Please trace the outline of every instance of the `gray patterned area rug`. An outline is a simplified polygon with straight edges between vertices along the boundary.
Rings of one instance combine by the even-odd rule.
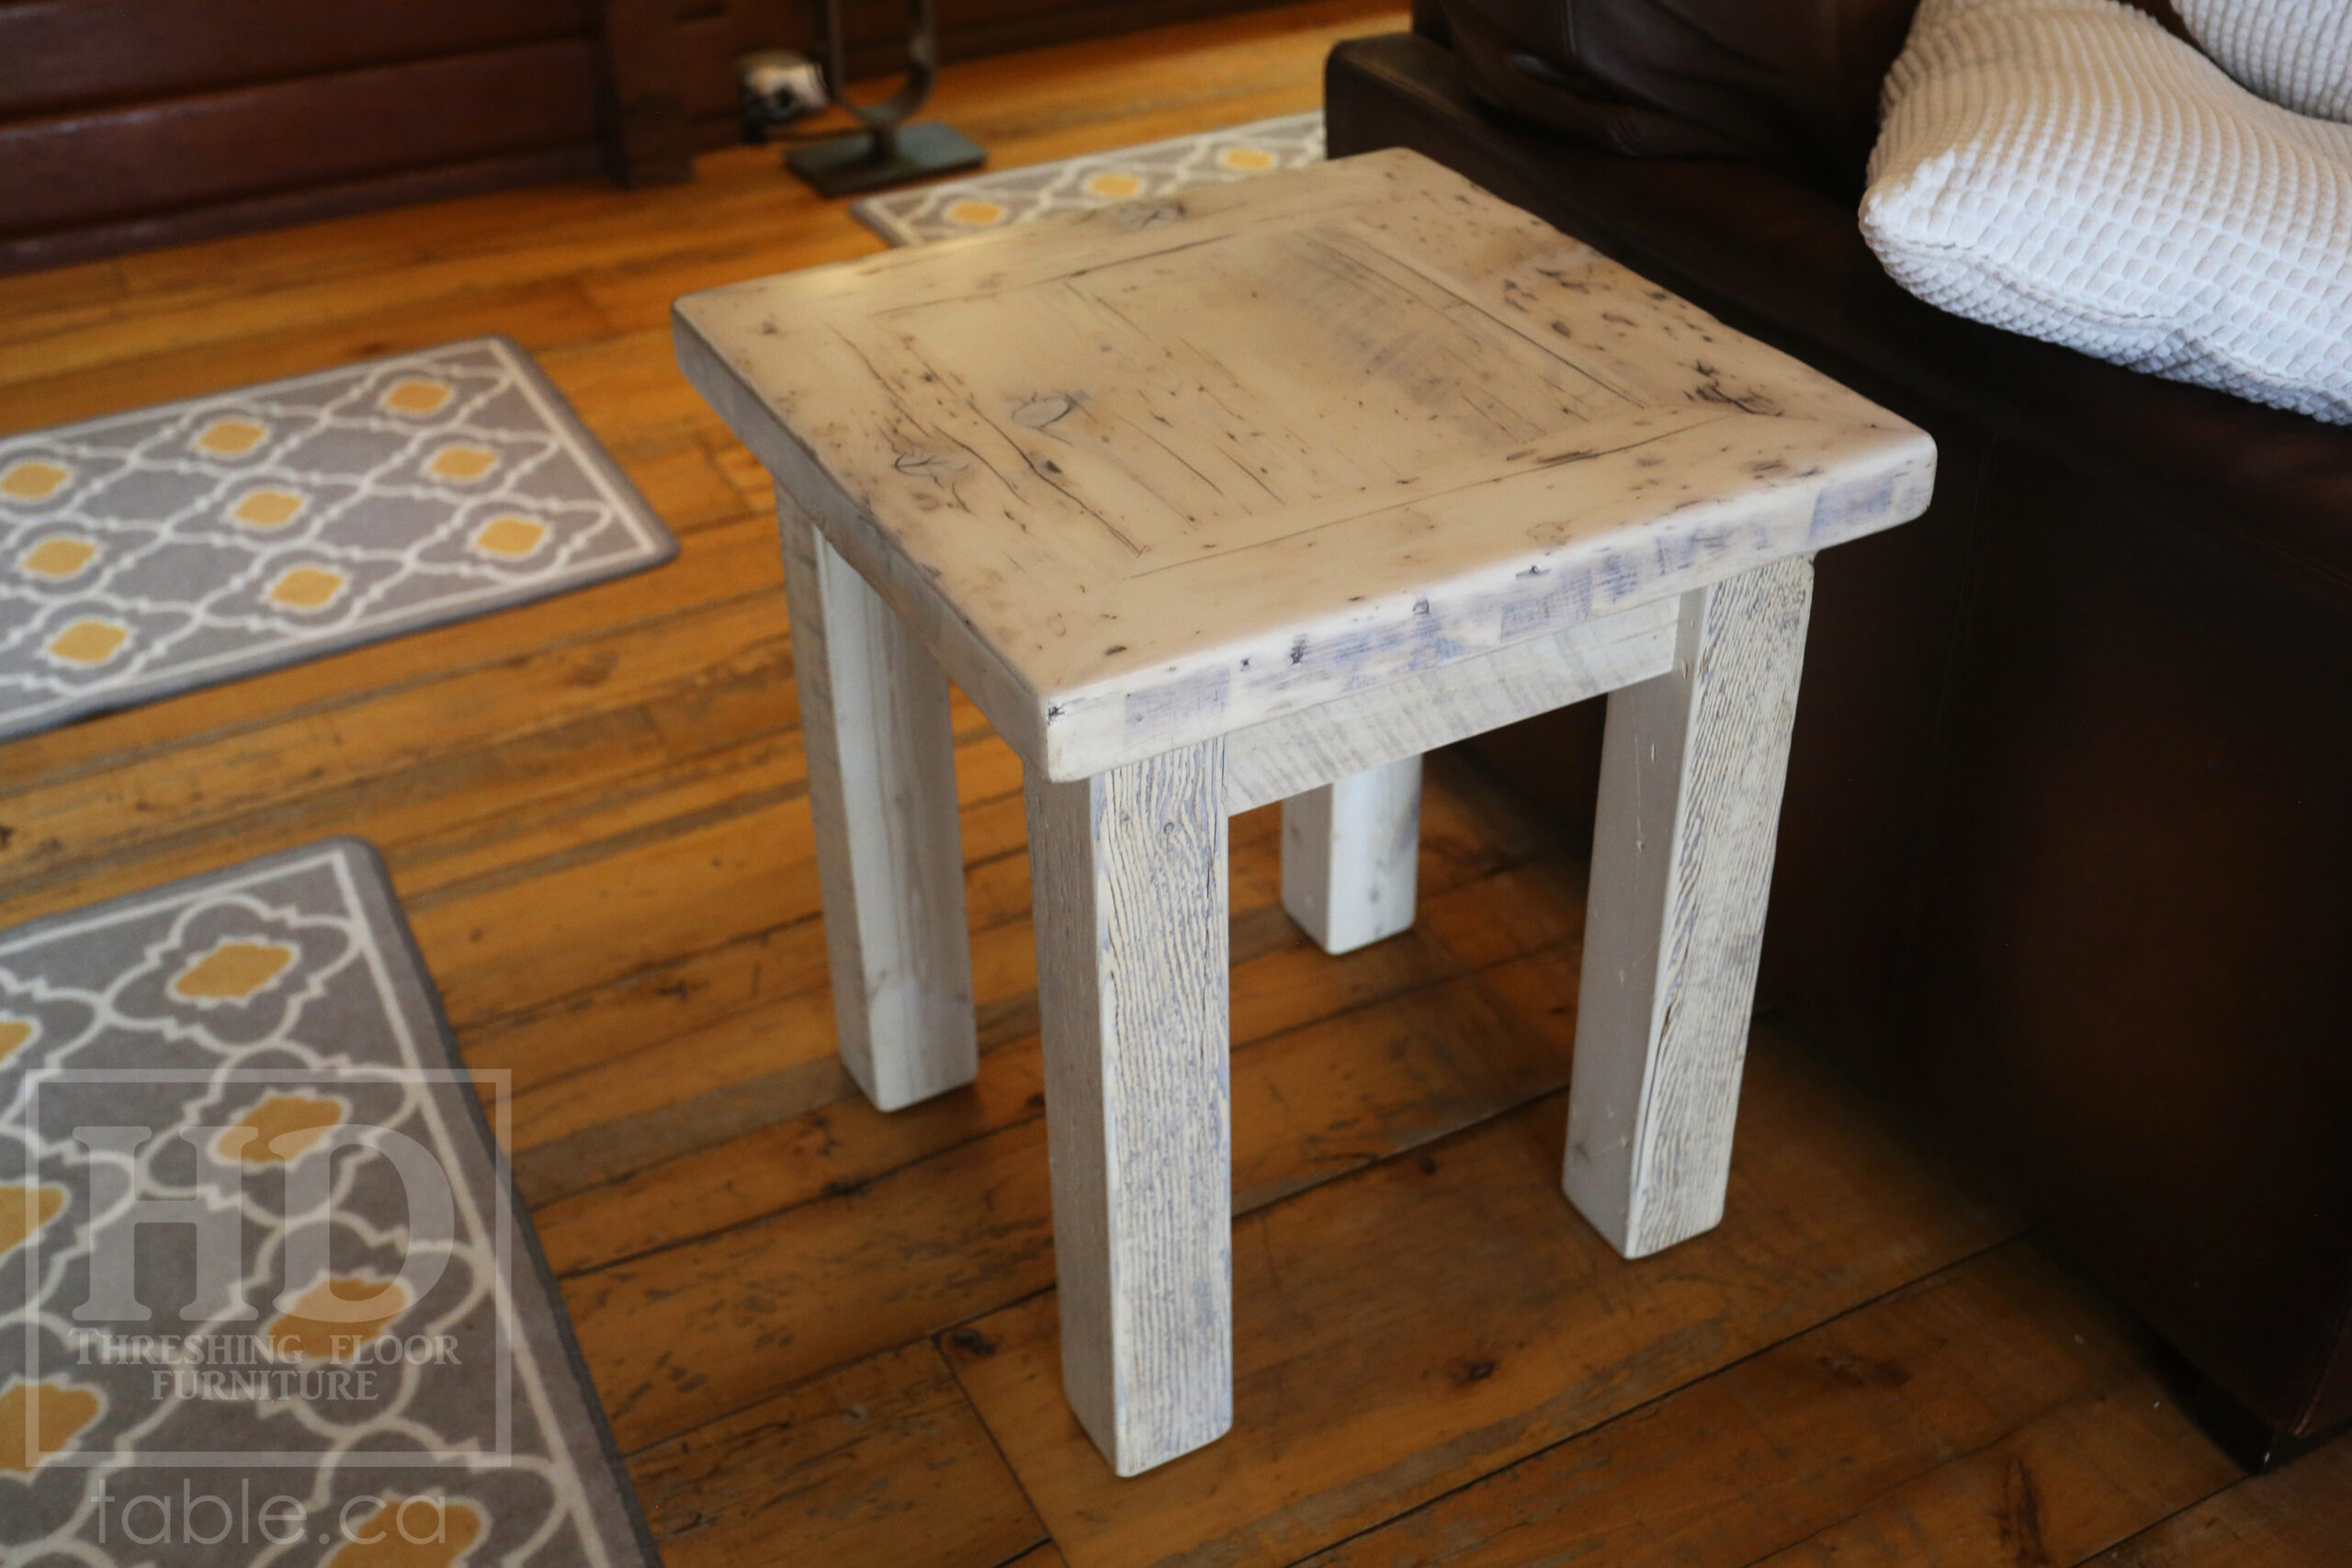
[[[0,738],[567,590],[667,560],[678,546],[518,344],[492,336],[0,440]]]
[[[463,1068],[374,851],[356,840],[331,840],[0,933],[0,1560],[16,1568],[274,1564],[288,1568],[452,1568],[460,1563],[629,1568],[658,1562],[491,1129],[505,1116],[505,1074]]]
[[[1323,115],[1317,110],[1163,141],[929,186],[867,198],[853,204],[851,213],[894,245],[905,245],[973,232],[1050,214],[1157,197],[1205,185],[1228,182],[1320,161],[1326,155]]]

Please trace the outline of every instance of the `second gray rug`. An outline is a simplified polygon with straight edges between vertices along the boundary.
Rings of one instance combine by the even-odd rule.
[[[0,739],[563,591],[668,560],[678,546],[519,344],[493,336],[0,439]]]

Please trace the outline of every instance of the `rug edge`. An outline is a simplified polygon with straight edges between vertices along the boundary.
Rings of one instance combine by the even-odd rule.
[[[174,679],[167,671],[153,680],[51,706],[0,716],[0,744],[268,672],[342,654],[397,637],[477,619],[656,569],[673,561],[683,551],[682,537],[667,525],[528,349],[508,333],[492,332],[329,367],[23,432],[2,438],[8,441],[175,409],[200,406],[207,401],[473,347],[494,351],[536,389],[568,440],[649,536],[649,549],[560,583],[525,586],[512,597],[495,597],[468,614],[437,615],[431,606],[321,637],[288,657],[284,648],[262,649],[218,666]]]
[[[0,955],[66,925],[89,921],[130,904],[164,902],[224,877],[261,875],[333,853],[352,874],[349,884],[364,908],[354,912],[393,938],[399,962],[406,964],[415,983],[412,989],[423,1017],[419,1037],[436,1041],[448,1071],[470,1073],[436,984],[398,895],[389,863],[375,842],[356,834],[331,835],[0,928]],[[514,1179],[511,1156],[498,1144],[479,1095],[469,1091],[456,1097],[469,1105],[472,1127],[487,1154],[492,1179],[505,1188],[508,1211],[547,1307],[549,1329],[569,1371],[629,1532],[649,1568],[662,1568],[664,1563],[616,1441],[599,1390],[584,1359],[559,1282],[548,1263],[529,1211]]]
[[[459,1096],[469,1106],[474,1130],[489,1152],[494,1179],[504,1186],[510,1213],[521,1222],[514,1227],[548,1308],[551,1331],[570,1371],[627,1523],[649,1568],[663,1568],[663,1561],[620,1450],[597,1384],[584,1359],[560,1283],[547,1259],[531,1213],[514,1179],[511,1154],[500,1146],[479,1094]],[[413,971],[427,1020],[452,1070],[469,1071],[445,1004],[397,892],[388,862],[374,842],[356,835],[334,835],[305,847],[313,850],[330,846],[350,850],[370,875],[353,881],[363,898],[374,898],[382,925],[396,936],[401,954]]]

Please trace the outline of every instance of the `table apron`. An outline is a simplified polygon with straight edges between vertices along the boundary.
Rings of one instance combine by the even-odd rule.
[[[1236,730],[1226,739],[1226,807],[1235,814],[1662,674],[1674,661],[1680,596],[1670,596],[1565,629],[1407,676]]]

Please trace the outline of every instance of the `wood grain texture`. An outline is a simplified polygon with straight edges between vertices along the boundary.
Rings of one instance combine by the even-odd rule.
[[[985,1058],[980,1088],[891,1118],[823,1113],[673,1174],[680,1179],[579,1195],[557,1245],[570,1257],[635,1238],[626,1254],[573,1269],[563,1288],[625,1449],[661,1439],[885,1348],[944,1330],[1054,1286],[1057,1268],[1039,1055],[1025,1043]],[[1266,994],[1288,965],[1271,956],[1237,973],[1237,1013],[1250,1034],[1233,1054],[1236,1209],[1261,1209],[1554,1092],[1566,1081],[1566,1030],[1536,1007],[1532,1023],[1496,999],[1557,993],[1575,972],[1556,953],[1532,953],[1474,976],[1433,977],[1418,932],[1343,960],[1354,973],[1331,986]],[[1036,1364],[1035,1415],[1069,1435],[1106,1481],[1113,1472],[1072,1416],[1055,1355]],[[854,1140],[814,1170],[808,1156],[776,1168],[773,1186],[745,1168],[786,1139],[820,1150]],[[890,1145],[858,1137],[862,1127],[888,1121]]]
[[[1238,812],[1293,795],[1346,775],[1383,766],[1658,674],[1671,664],[1679,613],[1673,602],[1662,600],[1484,654],[1437,666],[1231,733],[1227,739],[1228,809]]]
[[[398,639],[369,667],[337,660],[309,661],[256,676],[215,697],[195,694],[15,741],[0,797],[0,877],[27,916],[96,882],[97,866],[141,852],[200,852],[230,825],[256,815],[293,817],[296,829],[363,814],[383,798],[430,799],[457,781],[427,773],[435,760],[508,745],[507,790],[552,770],[580,782],[581,757],[526,743],[605,718],[710,694],[732,675],[772,695],[766,724],[793,716],[779,567],[771,524],[749,521],[686,540],[673,566],[630,587],[614,584]],[[370,829],[403,840],[423,826],[449,829],[474,813],[440,804],[394,828],[370,814]],[[647,640],[628,634],[637,615],[660,619],[673,636]],[[642,736],[606,765],[643,768]],[[727,729],[711,737],[722,743],[744,733]]]
[[[1007,1564],[1002,1568],[1068,1568],[1067,1560],[1050,1540]]]
[[[1421,759],[1417,755],[1347,776],[1283,802],[1283,882],[1284,908],[1326,953],[1344,953],[1409,929],[1416,914]]]
[[[1307,1561],[1312,1568],[1518,1568],[1535,1563],[1675,1564],[1677,1568],[1747,1568],[1753,1563],[1924,1568],[2073,1563],[2098,1544],[2101,1523],[2161,1515],[2228,1483],[2230,1468],[2170,1404],[2146,1369],[2146,1341],[2031,1242],[2010,1242],[1674,1393],[1629,1418],[1545,1450]]]
[[[694,295],[677,305],[677,348],[686,374],[933,649],[1023,758],[1055,780],[1074,779],[1894,525],[1924,506],[1934,462],[1926,434],[1409,152],[1392,151]]]
[[[808,818],[786,807],[700,837],[594,851],[607,820],[560,801],[547,813],[592,852],[559,897],[594,902],[601,884],[656,889],[660,857],[718,871],[704,847],[751,837],[747,884],[714,889],[716,903],[749,918],[717,947],[671,959],[519,1012],[466,1021],[469,1059],[515,1074],[516,1178],[536,1207],[684,1156],[696,1160],[624,1196],[645,1208],[628,1220],[600,1201],[580,1220],[607,1259],[629,1253],[627,1237],[707,1219],[713,1227],[758,1216],[797,1162],[790,1148],[702,1163],[697,1152],[808,1111],[820,1114],[806,1134],[829,1155],[827,1179],[855,1181],[877,1173],[862,1162],[932,1131],[976,1135],[969,1115],[1037,1091],[995,1055],[973,1094],[946,1096],[923,1108],[919,1126],[842,1146],[828,1128],[858,1090],[837,1064],[815,900]],[[1455,963],[1490,966],[1568,938],[1582,919],[1582,883],[1521,870],[1546,840],[1465,768],[1441,758],[1424,809],[1426,936],[1385,943],[1325,973],[1278,907],[1278,813],[1261,812],[1232,824],[1234,1038],[1244,1043],[1445,976]],[[1021,856],[1021,770],[999,743],[967,742],[959,771],[982,1052],[991,1053],[1036,1029],[1028,876]],[[541,844],[514,842],[521,863],[482,855],[472,863],[483,890],[427,891],[435,953],[464,955],[467,934],[514,923],[512,884],[529,882]],[[1360,1067],[1344,1102],[1367,1106],[1364,1132],[1301,1126],[1337,1162],[1385,1146],[1393,1094]],[[1450,1078],[1423,1058],[1442,1041],[1465,1062],[1484,1056],[1436,1020],[1420,1020],[1415,1044],[1396,1055],[1406,1100]],[[1464,897],[1472,883],[1510,873],[1509,922],[1453,953],[1464,918],[1487,907]],[[638,903],[628,925],[652,922],[689,946],[711,937],[695,903],[668,897]],[[1238,1192],[1290,1190],[1300,1169],[1237,1155]],[[664,803],[660,795],[614,800],[614,815],[639,834],[666,812],[694,810],[694,795]],[[536,971],[527,949],[510,939],[453,975],[471,990],[498,966]],[[592,925],[568,925],[554,938],[590,948],[599,968],[623,954]],[[431,878],[436,863],[413,847],[396,854],[408,879]],[[1547,1089],[1565,1081],[1566,1044],[1528,1079]],[[1292,1121],[1323,1100],[1324,1087],[1286,1088]],[[1545,967],[1561,998],[1573,999],[1572,962]],[[1437,1097],[1449,1108],[1485,1102],[1467,1089]],[[797,890],[790,899],[749,898],[781,885]],[[777,905],[787,924],[761,929]]]
[[[1561,1106],[1556,1097],[1243,1217],[1236,1225],[1236,1423],[1228,1438],[1143,1476],[1116,1479],[1054,1398],[1055,1308],[1051,1298],[1011,1307],[969,1325],[991,1348],[985,1357],[947,1343],[951,1361],[1073,1568],[1278,1568],[1345,1539],[1979,1251],[2016,1227],[1966,1201],[1847,1089],[1811,1068],[1787,1042],[1762,1039],[1745,1089],[1751,1132],[1727,1222],[1671,1256],[1629,1266],[1571,1213],[1557,1190]],[[1557,987],[1528,995],[1542,1018]]]
[[[1923,434],[1700,315],[1413,153],[1394,152],[834,269],[688,298],[676,310],[680,363],[792,499],[944,661],[1029,766],[1038,863],[1069,857],[1079,820],[1107,833],[1109,782],[1214,748],[1219,807],[1284,772],[1316,787],[1285,806],[1284,903],[1327,949],[1345,952],[1410,924],[1419,761],[1389,744],[1513,706],[1512,687],[1455,705],[1407,680],[1498,659],[1562,703],[1589,694],[1579,646],[1547,662],[1517,651],[1574,627],[1637,665],[1662,650],[1662,616],[1615,625],[1680,594],[1674,668],[1624,706],[1618,786],[1604,790],[1589,1061],[1581,1068],[1569,1190],[1621,1247],[1638,1256],[1717,1223],[1809,593],[1809,548],[1899,522],[1923,505],[1933,451]],[[1123,1475],[1162,1462],[1221,1431],[1229,1403],[1201,1413],[1190,1348],[1173,1335],[1164,1361],[1128,1356],[1120,1217],[1120,1128],[1147,1152],[1159,1131],[1103,1077],[1150,1012],[1118,1022],[1120,987],[1055,980],[1080,952],[1108,966],[1118,901],[1150,897],[1150,883],[1056,869],[1075,892],[1041,901],[1041,1004],[1051,1063],[1084,1053],[1056,1035],[1081,1030],[1104,1063],[1058,1092],[1089,1127],[1057,1132],[1065,1189],[1066,1376],[1080,1417]],[[1163,1205],[1189,1180],[1188,1103],[1210,1085],[1157,1082],[1178,1166],[1154,1192]],[[1240,788],[1226,772],[1226,736],[1244,728],[1259,741]],[[1758,586],[1792,584],[1794,617],[1750,608]],[[1176,918],[1158,933],[1189,964],[1197,920]],[[1066,827],[1056,843],[1046,806],[1067,785]],[[1442,680],[1461,692],[1486,685],[1466,667]],[[1314,767],[1354,749],[1338,777]]]
[[[1074,1411],[1117,1472],[1131,1476],[1216,1439],[1232,1425],[1231,1181],[1227,845],[1222,743],[1213,741],[1069,784],[1031,777],[1028,807],[1059,1292],[1064,1320],[1063,1382]]]
[[[295,225],[347,218],[390,209],[583,179],[596,172],[600,152],[593,142],[584,142],[488,157],[214,203],[204,207],[137,215],[72,229],[26,234],[0,241],[0,276],[86,264],[159,247],[189,245]],[[411,325],[409,342],[396,345],[378,337],[361,337],[378,354],[400,347],[426,347],[470,334],[459,313],[456,322],[421,331]],[[38,405],[39,389],[19,385],[0,390],[0,401]],[[503,323],[525,327],[518,339],[528,342],[527,308],[501,310]],[[59,422],[52,408],[43,408],[36,417],[11,422],[28,425]],[[307,363],[319,363],[321,344],[308,338]],[[256,368],[251,379],[274,379],[275,372]],[[217,373],[198,385],[217,387]],[[469,301],[478,312],[487,301]],[[541,295],[542,306],[558,300]]]
[[[303,187],[355,182],[425,168],[588,145],[596,135],[597,107],[592,57],[584,39],[560,38],[443,58],[392,63],[95,111],[0,122],[0,238],[14,239],[86,228],[147,214],[215,206]]]
[[[1752,1054],[1726,1224],[1657,1259],[1620,1261],[1559,1198],[1561,1109],[1574,1031],[1586,889],[1583,859],[1470,760],[1442,751],[1424,769],[1420,919],[1406,935],[1331,959],[1281,914],[1276,811],[1231,822],[1237,1432],[1140,1480],[1117,1480],[1071,1418],[1061,1391],[1019,763],[966,704],[955,709],[983,1065],[976,1085],[889,1116],[870,1110],[833,1057],[817,881],[768,477],[674,374],[664,318],[677,292],[874,251],[876,240],[778,171],[773,148],[703,157],[695,185],[628,193],[591,179],[0,278],[0,428],[24,429],[503,329],[535,351],[687,547],[664,570],[0,746],[0,924],[345,830],[383,844],[473,1063],[513,1069],[545,1131],[554,1197],[532,1206],[674,1568],[744,1561],[997,1568],[1022,1547],[1023,1487],[1084,1568],[1131,1562],[1272,1568],[1335,1544],[1367,1568],[1676,1562],[1734,1568],[1810,1541],[1943,1568],[2052,1563],[2103,1532],[2137,1531],[2101,1568],[2339,1568],[2348,1487],[2342,1445],[2190,1505],[2197,1461],[2171,1404],[2127,1406],[2155,1352],[2092,1325],[2064,1292],[1986,1286],[2003,1222],[1766,1027]],[[1402,13],[1326,0],[1130,39],[949,68],[935,107],[1009,167],[1310,108],[1334,38],[1403,28]],[[1967,1269],[1963,1313],[1890,1307]],[[1034,1546],[1020,1568],[1061,1568],[1056,1546]]]
[[[774,150],[739,148],[701,157],[695,190],[629,199],[592,180],[436,210],[426,231],[401,214],[357,217],[290,245],[278,236],[246,236],[99,263],[13,285],[0,344],[41,344],[0,383],[0,424],[13,430],[366,357],[371,350],[338,342],[340,333],[401,330],[420,345],[488,328],[434,326],[436,314],[465,315],[498,291],[593,297],[608,313],[595,328],[521,333],[535,350],[665,325],[675,295],[752,275],[871,253],[881,242],[780,170]],[[1080,44],[1030,60],[985,62],[943,78],[933,111],[983,139],[1000,167],[1077,154],[1314,107],[1321,57],[1337,39],[1400,27],[1401,13],[1375,0],[1317,1],[1159,34],[1142,51],[1123,42]],[[307,191],[254,199],[268,210],[243,219],[245,226],[484,188],[481,184],[434,185],[422,174],[400,176],[380,195],[340,186],[314,208]],[[117,247],[230,233],[206,208],[119,238]],[[637,389],[567,387],[576,403],[618,416],[634,440],[653,433],[628,407]],[[623,361],[641,359],[674,385],[666,336],[618,345]],[[579,147],[569,175],[592,174],[599,150],[591,141]],[[47,248],[45,265],[94,254]]]
[[[1984,1446],[1930,1468],[1852,1516],[1762,1560],[1757,1568],[1955,1568],[1976,1563],[2078,1563],[2154,1518],[2192,1506],[2238,1480],[2242,1472],[2198,1428],[2175,1399],[2166,1379],[2144,1364],[2054,1404]]]
[[[1798,556],[1685,596],[1674,670],[1610,697],[1563,1184],[1578,1208],[1625,1257],[1643,1257],[1714,1226],[1721,1217],[1812,592],[1811,559]]]
[[[2352,1443],[2341,1438],[2270,1473],[2244,1481],[2161,1522],[2092,1560],[2087,1568],[2332,1568],[2345,1560],[2346,1541],[2352,1541]]]
[[[108,216],[30,225],[0,245],[0,268],[38,266],[502,186],[570,179],[602,165],[627,185],[689,180],[694,152],[725,147],[740,139],[736,61],[748,50],[811,46],[809,10],[775,0],[679,5],[673,0],[493,0],[338,8],[281,0],[227,0],[196,8],[169,0],[13,0],[0,6],[0,129],[40,132],[34,152],[65,134],[64,155],[99,173],[74,193],[84,207]],[[566,85],[593,96],[594,128],[560,150],[492,151],[453,160],[436,148],[511,118],[531,96],[508,83],[463,97],[385,109],[368,74],[456,68],[523,45],[567,43]],[[1112,6],[1100,0],[969,0],[944,7],[942,54],[963,60],[1228,11],[1264,0],[1157,0]],[[904,16],[889,7],[852,7],[852,70],[895,76],[904,62]],[[141,141],[184,195],[158,206],[122,148]],[[340,94],[349,104],[345,121],[316,136],[310,106]],[[212,190],[232,170],[246,195]]]
[[[630,1458],[630,1473],[666,1568],[755,1568],[787,1561],[795,1568],[837,1568],[888,1562],[898,1568],[990,1568],[1044,1539],[1044,1529],[933,1345],[919,1341],[851,1364],[791,1393],[763,1400]]]
[[[948,687],[936,664],[784,494],[777,509],[792,614],[795,660],[840,1051],[844,1064],[878,1110],[897,1110],[969,1082],[978,1069]]]
[[[589,16],[577,0],[416,0],[398,6],[321,6],[305,0],[215,0],[198,8],[173,0],[19,0],[0,8],[0,118],[12,118],[95,105],[145,101],[211,89],[331,73],[393,61],[466,53],[556,37],[580,37],[589,31]]]
[[[681,31],[677,0],[604,0],[599,59],[607,96],[604,132],[609,173],[622,184],[632,186],[681,182],[693,178],[687,108],[683,94]],[[721,71],[713,69],[714,85],[724,85],[728,107],[740,118],[737,50],[729,51]]]
[[[957,62],[1112,35],[1262,6],[1267,0],[942,0],[937,8],[939,59]],[[680,18],[677,88],[691,118],[696,147],[722,146],[741,136],[736,60],[751,48],[793,48],[814,53],[821,49],[816,6],[786,4],[781,0],[690,0],[692,14]],[[906,62],[906,8],[881,5],[845,6],[849,68],[854,80],[896,78]],[[868,98],[879,96],[870,85],[860,90]]]
[[[1407,937],[1329,963],[1266,898],[1277,846],[1262,822],[1234,825],[1232,985],[1237,1208],[1271,1201],[1340,1168],[1464,1123],[1480,1111],[1566,1086],[1566,1042],[1555,1032],[1530,1032],[1496,1016],[1486,987],[1573,990],[1573,937],[1582,919],[1582,880],[1563,864],[1518,861],[1478,829],[1479,854],[1463,856],[1459,767],[1432,767],[1431,850],[1422,925]],[[758,1127],[683,1144],[606,1185],[576,1185],[534,1210],[543,1247],[559,1273],[610,1265],[835,1194],[1043,1112],[1027,877],[1015,867],[1006,905],[972,899],[984,1068],[973,1089],[892,1116],[872,1111],[829,1056],[811,1062],[802,1104]],[[734,953],[734,975],[686,964],[513,1031],[477,1033],[476,1061],[511,1066],[518,1079],[553,1090],[582,1080],[574,1058],[611,1064],[605,1117],[618,1120],[629,1085],[641,1096],[714,1061],[725,1085],[691,1129],[698,1134],[785,1086],[755,1066],[827,1043],[822,990],[744,1008],[727,993],[812,965],[793,956],[797,929]],[[701,1023],[647,1016],[653,1002],[719,1015]],[[531,1196],[534,1150],[524,1150],[515,1166]],[[1507,928],[1489,932],[1489,910],[1501,904],[1513,915]],[[1004,863],[974,867],[975,885]],[[631,1029],[658,1042],[632,1048]]]

